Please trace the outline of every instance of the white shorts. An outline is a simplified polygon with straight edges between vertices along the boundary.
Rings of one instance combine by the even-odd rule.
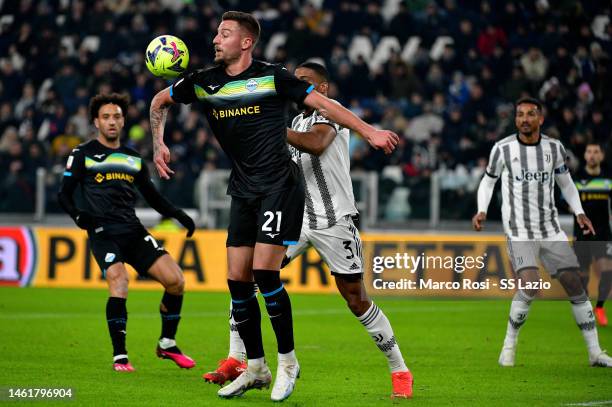
[[[570,245],[566,234],[562,231],[554,236],[545,239],[533,240],[513,240],[509,238],[507,240],[508,254],[513,268],[516,274],[521,270],[529,268],[538,268],[538,258],[540,259],[543,266],[551,275],[556,275],[558,272],[571,269],[578,269],[578,262],[574,251]]]
[[[310,229],[307,222],[303,223],[300,237],[298,243],[289,247],[286,255],[290,261],[301,255],[310,247],[313,246],[320,256],[327,265],[333,275],[340,274],[356,274],[363,273],[362,245],[359,232],[353,223],[351,217],[347,215],[339,220],[334,226],[324,229]]]

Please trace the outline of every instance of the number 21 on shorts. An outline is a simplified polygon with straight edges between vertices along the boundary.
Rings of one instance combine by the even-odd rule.
[[[280,233],[280,229],[282,220],[282,211],[271,212],[273,211],[266,211],[263,215],[267,218],[263,225],[261,230],[264,232],[272,232],[274,231],[278,233],[267,233],[272,238],[273,238]],[[276,228],[273,230],[272,226],[275,223]],[[276,217],[276,222],[274,221]]]

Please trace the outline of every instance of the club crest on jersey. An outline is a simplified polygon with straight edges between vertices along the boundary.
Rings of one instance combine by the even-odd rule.
[[[544,184],[548,183],[550,179],[550,174],[545,171],[531,171],[524,169],[522,169],[520,174],[515,176],[515,180],[520,182],[525,181],[529,182],[534,181]]]
[[[550,163],[551,161],[551,155],[550,153],[546,153],[545,156],[545,161],[546,163]]]
[[[256,80],[252,79],[251,79],[247,81],[245,86],[248,91],[251,92],[255,91],[256,90],[258,86],[258,82]]]

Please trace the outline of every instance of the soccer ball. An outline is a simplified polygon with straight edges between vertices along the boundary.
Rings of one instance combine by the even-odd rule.
[[[152,40],[147,47],[145,55],[145,62],[147,67],[152,74],[158,77],[169,79],[177,77],[186,70],[189,60],[189,52],[187,47],[183,41],[177,37],[170,35],[162,35]]]

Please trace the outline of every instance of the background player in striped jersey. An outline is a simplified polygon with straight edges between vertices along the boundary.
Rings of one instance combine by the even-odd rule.
[[[580,266],[583,285],[586,291],[589,280],[589,271],[592,263],[596,272],[601,276],[598,289],[598,299],[595,309],[595,316],[600,326],[607,326],[608,320],[603,306],[610,293],[612,282],[612,234],[610,227],[610,209],[612,202],[612,180],[610,175],[600,166],[604,159],[604,150],[599,143],[590,143],[586,146],[584,157],[587,165],[575,175],[575,181],[585,213],[593,222],[596,233],[595,235],[585,235],[581,233],[579,226],[576,222],[574,226],[575,249]]]
[[[537,99],[523,98],[516,103],[515,124],[519,132],[497,142],[491,152],[489,163],[478,190],[478,212],[473,218],[473,228],[479,232],[486,217],[486,213],[497,179],[502,178],[502,219],[508,243],[508,251],[514,272],[522,283],[539,281],[537,257],[552,276],[557,277],[569,296],[574,317],[584,337],[589,355],[589,363],[593,366],[612,367],[612,360],[600,347],[592,307],[581,283],[578,273],[578,262],[565,233],[561,230],[554,201],[554,190],[555,180],[576,216],[576,221],[585,234],[594,233],[592,224],[584,213],[577,191],[565,164],[567,154],[561,143],[540,133],[540,128],[544,120],[541,103]],[[531,302],[537,294],[537,290],[519,288],[512,301],[506,335],[499,361],[500,366],[514,366],[517,341],[519,330],[526,320]]]
[[[318,110],[305,106],[303,112],[293,119],[291,129],[288,129],[288,139],[293,159],[299,166],[304,180],[306,195],[303,224],[299,241],[289,247],[283,266],[313,246],[330,268],[338,289],[352,311],[386,357],[391,371],[394,398],[409,398],[412,394],[412,375],[406,366],[389,321],[383,312],[368,298],[363,281],[362,247],[359,233],[352,220],[352,216],[357,214],[350,176],[349,131],[323,116]],[[245,366],[240,363],[244,348],[237,331],[230,319],[230,348],[229,355],[215,372],[206,373],[204,379],[218,384],[231,379]],[[297,67],[295,74],[298,78],[314,85],[318,92],[327,96],[329,75],[322,65],[312,62],[306,62]]]

